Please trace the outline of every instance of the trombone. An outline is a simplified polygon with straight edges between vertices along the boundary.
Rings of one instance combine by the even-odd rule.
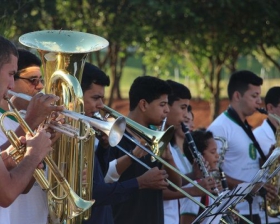
[[[50,123],[44,124],[47,126],[57,131],[65,134],[68,136],[82,140],[87,139],[91,133],[91,126],[105,133],[108,137],[109,144],[113,147],[117,145],[120,141],[124,133],[126,126],[126,122],[124,117],[120,116],[113,122],[102,121],[98,119],[91,118],[76,112],[65,109],[60,113],[65,116],[83,123],[86,125],[86,133],[82,136],[79,135],[78,130],[76,130],[70,126],[61,124],[57,123],[59,122],[54,123]],[[31,96],[21,93],[17,93],[8,89],[7,93],[13,96],[18,97],[25,100],[29,101],[33,98]],[[14,110],[14,107],[11,108]]]
[[[36,180],[39,184],[43,190],[47,190],[47,191],[55,200],[59,201],[63,200],[67,197],[69,204],[69,209],[68,218],[71,219],[79,215],[88,209],[94,204],[94,200],[86,201],[79,197],[71,188],[69,184],[56,165],[49,155],[47,155],[44,160],[53,174],[56,179],[61,186],[66,194],[64,197],[58,197],[52,192],[51,187],[49,183],[46,179],[43,172],[38,169],[35,170],[33,175]],[[11,115],[17,119],[22,129],[27,133],[29,132],[32,136],[36,135],[34,133],[25,121],[21,116],[9,99],[6,96],[5,99],[14,111],[8,111],[4,113],[0,118],[0,126],[3,132],[14,147],[16,149],[11,152],[11,155],[17,163],[23,158],[24,153],[23,146],[14,132],[10,130],[6,130],[4,126],[4,117]]]
[[[147,141],[148,144],[152,146],[155,144],[155,147],[152,147],[152,149],[158,146],[159,150],[154,151],[162,153],[167,146],[173,134],[174,130],[173,126],[169,127],[166,131],[154,131],[147,128],[130,119],[130,118],[125,117],[126,123],[129,128],[135,133]],[[185,175],[183,174],[174,167],[161,158],[160,156],[145,147],[125,133],[124,132],[124,137],[125,137],[139,147],[148,153],[156,159],[165,166],[175,172],[187,181],[192,184],[203,192],[211,197],[211,198],[216,199],[216,197],[210,192],[205,189]],[[178,191],[198,205],[204,209],[207,207],[196,200],[190,195],[181,188],[169,180],[165,180],[169,183],[169,185]],[[105,104],[103,110],[113,117],[117,119],[119,117],[124,116],[106,105]],[[117,148],[138,162],[147,169],[151,169],[149,166],[141,161],[136,157],[132,155],[120,146],[116,145]],[[238,213],[234,210],[230,209],[233,213],[241,218],[248,223],[253,224],[253,223],[243,216]],[[222,222],[226,223],[223,219]]]

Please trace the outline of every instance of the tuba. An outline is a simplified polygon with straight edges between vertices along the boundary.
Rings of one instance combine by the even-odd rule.
[[[61,98],[57,103],[65,106],[68,110],[80,113],[84,113],[83,98],[83,93],[80,84],[82,76],[84,65],[89,52],[97,51],[108,46],[108,41],[101,37],[91,34],[73,31],[61,30],[45,30],[24,34],[19,39],[20,43],[31,48],[37,49],[42,62],[43,73],[45,81],[45,93],[57,95]],[[94,155],[94,132],[85,140],[62,135],[53,147],[54,149],[51,155],[51,159],[56,163],[59,169],[68,181],[72,189],[85,200],[92,200],[92,183]],[[54,193],[65,199],[58,201],[49,196],[48,200],[51,222],[77,223],[81,223],[83,219],[87,219],[91,216],[89,211],[69,221],[68,216],[70,207],[64,191],[52,174],[48,172],[48,179],[53,189]],[[66,123],[73,127],[80,132],[81,136],[89,130],[82,122],[66,117]],[[82,174],[83,170],[87,170],[87,183],[82,183]]]

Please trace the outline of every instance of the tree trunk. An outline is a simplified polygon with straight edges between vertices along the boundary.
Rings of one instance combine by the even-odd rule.
[[[111,107],[113,102],[114,96],[115,91],[117,83],[116,81],[117,77],[117,56],[118,52],[117,48],[117,44],[113,43],[109,47],[110,54],[109,56],[110,60],[109,62],[110,64],[111,76],[113,79],[111,81],[111,87],[110,96],[108,104],[109,107]]]
[[[112,81],[112,85],[110,93],[110,97],[109,99],[108,106],[111,106],[115,98],[118,99],[122,99],[120,86],[120,82],[123,71],[124,66],[127,59],[127,55],[121,58],[119,58],[120,46],[116,44],[112,44],[112,46],[110,49],[110,68],[113,79]]]
[[[214,77],[215,75],[215,87],[213,89],[212,95],[212,99],[210,100],[211,104],[210,102],[211,115],[213,121],[219,114],[220,110],[220,85],[221,77],[222,65],[220,64],[216,66],[215,72]]]

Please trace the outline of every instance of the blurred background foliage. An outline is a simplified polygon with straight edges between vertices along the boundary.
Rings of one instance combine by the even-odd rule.
[[[111,86],[108,90],[109,105],[116,99],[127,98],[129,88],[135,77],[142,75],[150,75],[159,77],[163,79],[172,79],[189,86],[194,97],[210,100],[211,106],[211,114],[213,118],[219,114],[219,101],[221,97],[226,97],[226,85],[230,74],[239,69],[247,69],[253,71],[265,79],[263,93],[270,87],[279,81],[280,67],[279,57],[280,51],[280,19],[279,15],[280,7],[280,2],[276,0],[246,0],[242,1],[226,0],[190,0],[186,1],[176,0],[171,1],[159,0],[52,0],[2,0],[2,6],[0,10],[0,33],[22,47],[17,41],[19,36],[25,33],[38,30],[53,29],[64,29],[92,33],[106,38],[110,43],[107,49],[89,54],[89,61],[95,64],[108,73],[111,78]]]

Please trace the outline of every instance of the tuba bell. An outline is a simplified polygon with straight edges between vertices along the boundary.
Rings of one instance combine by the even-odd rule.
[[[89,52],[97,51],[108,46],[108,41],[101,37],[91,34],[74,31],[60,30],[46,30],[42,31],[33,32],[22,35],[19,39],[20,43],[31,48],[37,49],[42,62],[43,73],[45,81],[45,93],[57,95],[61,98],[57,103],[65,106],[68,110],[80,113],[84,113],[83,94],[80,84],[82,77],[83,69]],[[94,132],[92,135],[85,140],[87,141],[62,135],[59,140],[55,143],[53,152],[51,157],[68,181],[72,189],[85,200],[92,200],[92,180],[94,156],[94,152],[93,148],[94,142]],[[81,223],[83,219],[88,219],[90,216],[90,212],[84,213],[84,215],[71,220],[67,219],[70,207],[68,201],[58,202],[49,197],[48,200],[50,214],[56,221],[67,223]],[[88,131],[84,124],[76,120],[66,117],[66,123],[73,127],[81,133],[81,136]],[[59,184],[49,171],[48,178],[55,194],[63,197],[65,193]],[[87,183],[82,183],[82,171],[87,169]]]

